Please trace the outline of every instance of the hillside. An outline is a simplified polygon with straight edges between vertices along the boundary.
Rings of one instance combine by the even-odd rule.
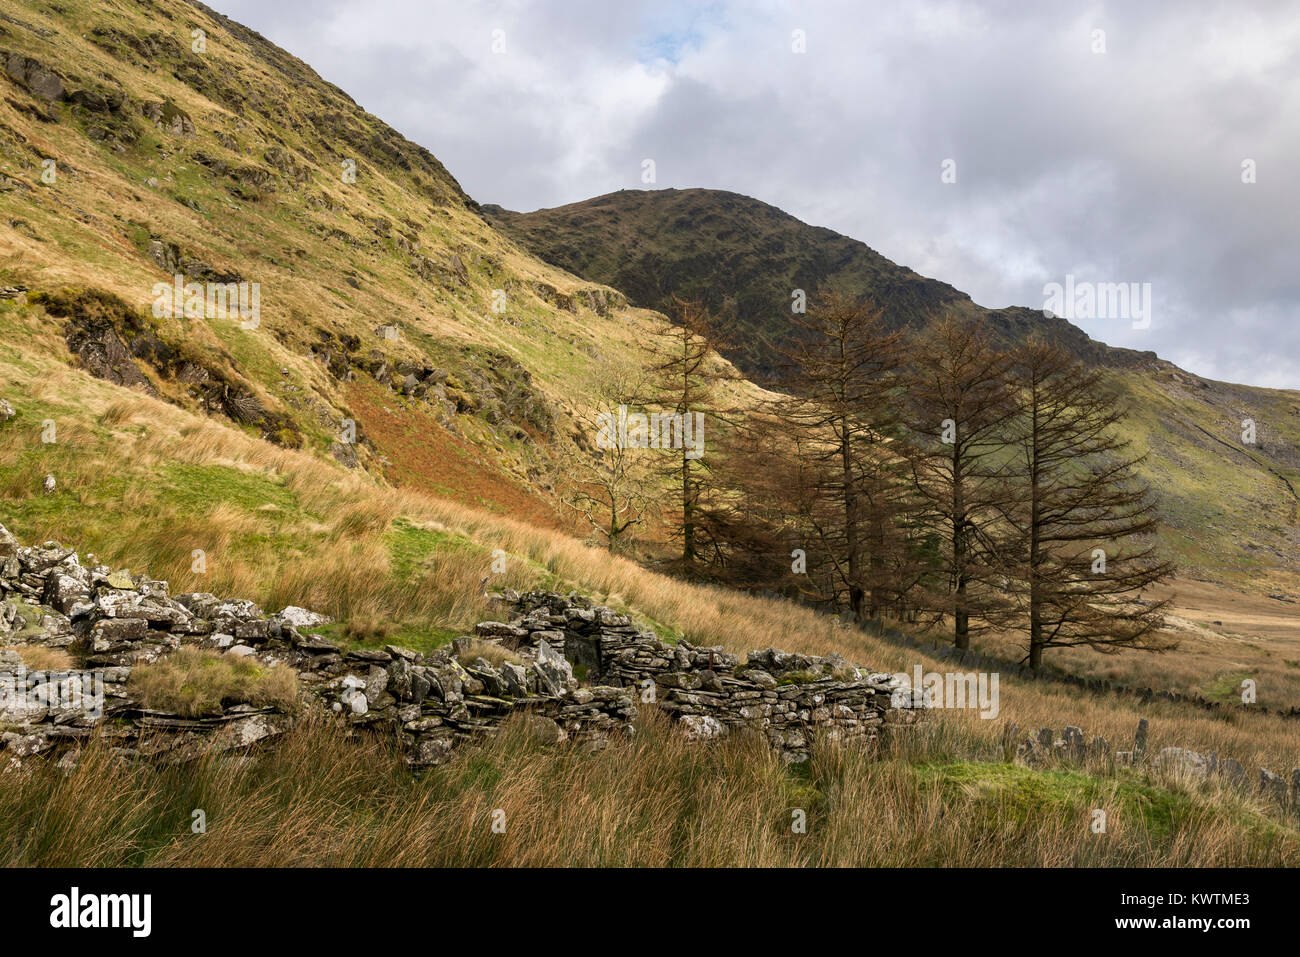
[[[47,355],[75,361],[101,378],[216,414],[278,444],[331,455],[386,482],[427,489],[473,504],[551,524],[564,521],[553,491],[556,472],[584,439],[583,375],[604,356],[622,353],[646,329],[647,313],[624,309],[619,295],[546,266],[494,230],[437,159],[366,112],[309,68],[253,32],[204,7],[171,0],[22,5],[0,3],[0,282],[17,304],[60,333]],[[178,272],[192,282],[257,284],[259,316],[253,329],[238,317],[152,316],[158,282],[170,285]],[[20,333],[10,320],[0,334],[11,344]]]
[[[1292,594],[1300,589],[1288,576],[1273,577],[1274,568],[1300,573],[1300,532],[1297,528],[1297,505],[1300,501],[1300,391],[1256,388],[1212,381],[1185,371],[1151,353],[1114,348],[1094,340],[1062,318],[1045,318],[1041,310],[1025,308],[986,309],[952,287],[889,261],[862,242],[803,222],[760,200],[710,189],[625,190],[566,206],[522,214],[484,205],[493,222],[543,259],[588,280],[612,285],[641,306],[665,310],[674,296],[702,300],[724,317],[736,346],[730,357],[745,372],[763,379],[779,366],[778,350],[788,339],[791,289],[804,289],[812,303],[819,290],[871,296],[895,326],[919,329],[943,314],[986,318],[1002,341],[1014,344],[1032,332],[1043,333],[1084,360],[1114,368],[1119,389],[1132,410],[1131,438],[1151,455],[1145,472],[1158,492],[1166,521],[1166,542],[1186,573]],[[1251,447],[1241,441],[1242,419],[1256,421],[1259,440]]]
[[[0,1],[0,523],[28,548],[0,535],[0,654],[35,670],[68,666],[68,629],[88,622],[81,598],[149,604],[169,595],[314,610],[335,619],[302,646],[368,687],[375,661],[450,659],[457,637],[504,628],[486,590],[577,592],[627,618],[656,654],[697,648],[712,683],[720,655],[772,648],[860,662],[883,673],[945,670],[953,659],[908,628],[877,634],[796,604],[675,579],[571,535],[555,486],[590,443],[593,369],[627,360],[661,318],[599,280],[565,271],[496,229],[431,153],[399,136],[300,61],[208,8],[175,0]],[[1297,821],[1274,797],[1221,775],[1190,780],[1163,748],[1229,756],[1252,771],[1293,767],[1300,725],[1285,712],[1300,696],[1300,640],[1284,601],[1203,588],[1177,625],[1188,644],[1182,657],[1061,655],[1061,663],[1091,679],[1185,695],[1125,694],[1006,669],[997,719],[945,710],[870,751],[813,740],[799,765],[740,737],[700,747],[645,706],[632,735],[614,734],[603,752],[540,742],[514,727],[417,777],[364,714],[296,720],[274,748],[242,742],[235,760],[124,763],[112,737],[70,744],[72,760],[40,763],[0,787],[0,863],[13,866],[520,865],[1292,865],[1300,860]],[[1294,475],[1299,395],[1214,384],[1136,355],[1125,380],[1171,516],[1168,542],[1208,575],[1263,590],[1293,587],[1297,524],[1282,479]],[[176,275],[222,287],[258,283],[257,316],[152,309]],[[145,627],[145,644],[202,651],[231,666],[216,633],[201,636],[184,615],[176,634]],[[962,301],[959,293],[880,262],[919,309]],[[1260,446],[1233,448],[1231,420],[1245,408],[1261,419]],[[1054,742],[1066,724],[1104,742],[1085,757]],[[163,697],[130,727],[178,721],[181,709]],[[1231,700],[1241,675],[1259,679],[1259,708]],[[1151,763],[1122,762],[1140,720]],[[0,724],[0,759],[31,744]],[[1085,824],[1102,807],[1114,824],[1104,843]],[[221,825],[201,837],[189,827],[198,805]],[[810,833],[791,833],[790,808],[807,809]],[[778,695],[797,696],[809,676],[794,670]],[[494,809],[508,810],[508,835],[488,825]],[[230,627],[268,635],[259,614]],[[433,730],[399,715],[401,732]],[[741,403],[758,389],[745,381],[734,387]],[[1214,711],[1190,694],[1213,693]]]

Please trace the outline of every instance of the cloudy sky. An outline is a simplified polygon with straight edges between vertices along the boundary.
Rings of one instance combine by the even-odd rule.
[[[554,206],[625,188],[642,188],[643,159],[655,160],[656,187],[716,187],[748,194],[865,242],[895,261],[952,284],[987,306],[1044,306],[1046,283],[1151,283],[1151,327],[1137,330],[1127,318],[1077,319],[1090,335],[1113,344],[1150,350],[1211,378],[1300,389],[1300,8],[1293,2],[1044,3],[960,2],[573,0],[534,3],[482,0],[215,0],[217,8],[300,57],[370,111],[437,155],[476,200],[522,210]]]

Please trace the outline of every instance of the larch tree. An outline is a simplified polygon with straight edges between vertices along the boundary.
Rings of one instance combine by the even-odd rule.
[[[1028,628],[1027,664],[1037,669],[1047,648],[1085,645],[1104,652],[1128,648],[1162,650],[1173,646],[1160,633],[1168,600],[1141,600],[1141,591],[1171,576],[1173,566],[1159,557],[1153,537],[1159,522],[1148,487],[1135,474],[1144,457],[1132,453],[1129,442],[1115,433],[1127,415],[1119,396],[1109,388],[1104,370],[1084,365],[1056,346],[1034,337],[1016,351],[1013,369],[1018,408],[1011,436],[1018,473],[1013,497],[1003,511],[1011,531],[1007,554],[1013,558],[1015,587],[1019,590],[1021,620]]]
[[[886,327],[879,307],[833,294],[806,314],[796,316],[797,336],[784,357],[789,370],[786,386],[788,393],[772,409],[803,451],[805,470],[817,485],[804,520],[818,548],[833,565],[838,588],[856,620],[874,617],[898,598],[891,564],[900,545],[898,521],[903,497],[902,462],[894,443],[898,434],[897,387],[901,334]]]
[[[618,551],[635,528],[643,524],[653,497],[644,451],[619,442],[598,442],[592,458],[579,457],[569,463],[560,483],[564,500],[585,522],[611,553]],[[589,377],[588,390],[601,415],[616,417],[620,408],[638,401],[645,391],[645,372],[633,363],[605,364]]]
[[[671,448],[671,465],[663,470],[675,492],[676,504],[665,511],[668,523],[681,543],[681,563],[686,570],[695,566],[700,558],[699,528],[702,500],[710,489],[705,433],[722,429],[728,416],[720,391],[721,384],[738,378],[733,368],[719,356],[728,345],[714,317],[698,303],[674,298],[671,322],[662,323],[650,348],[647,406],[656,407],[650,430],[658,448]]]
[[[981,619],[999,605],[996,579],[1001,577],[996,546],[996,523],[1007,500],[1006,430],[1016,411],[1015,392],[1009,377],[1010,355],[994,346],[986,323],[949,318],[932,325],[914,339],[915,350],[908,368],[906,410],[915,448],[911,460],[915,490],[922,506],[919,524],[938,538],[938,580],[928,596],[929,605],[952,619],[954,647],[969,648],[972,618]]]

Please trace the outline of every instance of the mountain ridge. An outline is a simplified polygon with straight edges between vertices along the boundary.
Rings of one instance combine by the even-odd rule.
[[[821,291],[871,296],[894,326],[921,326],[947,312],[987,319],[999,339],[1015,343],[1034,330],[1084,359],[1116,366],[1167,362],[1153,352],[1116,347],[1094,339],[1069,321],[1023,306],[988,308],[945,281],[924,276],[887,258],[862,241],[804,221],[764,201],[732,191],[703,188],[621,190],[577,202],[521,214],[491,203],[481,205],[486,217],[547,262],[588,279],[599,280],[624,292],[634,304],[666,312],[673,295],[701,299],[708,307],[727,316],[739,333],[764,339],[790,305],[793,290],[803,289],[811,303]],[[747,371],[759,374],[775,369],[779,347],[768,343],[739,348],[731,357]]]
[[[655,271],[656,233],[637,234],[632,220],[587,238],[615,271],[559,269],[467,195],[437,159],[368,113],[301,61],[202,5],[167,0],[86,2],[73,7],[35,9],[0,0],[0,86],[0,283],[15,293],[0,302],[0,361],[10,382],[57,381],[71,372],[129,384],[274,442],[349,466],[369,481],[417,489],[553,526],[572,520],[558,488],[576,457],[591,456],[592,370],[639,357],[662,317],[624,302],[628,277],[655,281],[650,293],[692,292],[691,283],[720,276],[774,309],[788,308],[794,275],[805,254],[829,277],[865,263],[858,289],[882,278],[890,306],[923,319],[947,307],[974,316],[983,310],[955,288],[896,265],[857,242],[732,193],[667,193],[687,200],[723,198],[750,218],[728,221],[725,209],[679,209],[663,228],[682,264],[670,275]],[[1173,546],[1186,567],[1253,581],[1261,568],[1296,567],[1300,535],[1287,519],[1300,485],[1300,394],[1210,383],[1145,354],[1110,350],[1138,412],[1132,437],[1153,455],[1148,476],[1165,497]],[[152,289],[181,273],[214,281],[231,278],[262,284],[261,327],[247,330],[231,318],[150,317]],[[23,414],[96,428],[71,398]],[[1007,336],[1043,324],[1041,311],[1000,310]],[[812,231],[802,238],[767,234],[755,244],[741,227],[749,221]],[[1236,436],[1247,413],[1260,421],[1259,446],[1243,450]],[[1082,351],[1107,349],[1062,320],[1056,327]],[[108,485],[79,492],[86,502],[110,501]],[[195,28],[206,30],[206,52],[190,48]],[[758,395],[753,383],[739,383],[741,400]],[[43,182],[46,162],[55,164],[57,179]],[[358,441],[340,442],[351,422]]]

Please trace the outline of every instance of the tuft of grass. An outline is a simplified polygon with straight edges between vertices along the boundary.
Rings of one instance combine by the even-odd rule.
[[[217,713],[226,705],[247,704],[257,707],[273,707],[285,712],[295,711],[298,698],[298,679],[289,667],[277,664],[268,667],[254,660],[195,648],[182,648],[156,661],[137,667],[131,672],[128,687],[147,709],[171,712],[187,717],[197,717]]]
[[[524,720],[508,723],[494,739],[461,749],[448,763],[413,776],[388,738],[355,734],[314,711],[253,761],[228,762],[213,754],[183,767],[115,761],[108,738],[90,742],[71,774],[42,763],[0,788],[0,866],[595,866],[1295,866],[1300,860],[1300,834],[1292,823],[1267,816],[1247,798],[1166,788],[1134,776],[1113,777],[941,758],[951,741],[914,742],[908,749],[863,749],[818,742],[807,765],[791,767],[755,736],[740,735],[709,745],[687,742],[662,715],[645,708],[633,736],[619,737],[595,754],[580,744],[542,746]],[[188,830],[190,809],[205,807],[210,829],[197,837]],[[1107,832],[1095,833],[1089,826],[1094,808],[1107,811]],[[503,835],[490,826],[498,808],[510,823]],[[795,811],[804,812],[806,832],[792,830]]]
[[[1220,701],[1241,701],[1243,681],[1256,678],[1256,675],[1246,671],[1234,671],[1217,675],[1214,679],[1205,686],[1203,693],[1206,697]]]
[[[1,650],[10,650],[17,653],[29,671],[65,671],[71,669],[73,665],[73,659],[65,650],[39,645],[26,645]]]
[[[500,668],[505,663],[521,664],[523,660],[519,655],[497,643],[476,640],[467,644],[458,657],[462,665],[470,665],[478,658],[483,658],[496,668]]]

